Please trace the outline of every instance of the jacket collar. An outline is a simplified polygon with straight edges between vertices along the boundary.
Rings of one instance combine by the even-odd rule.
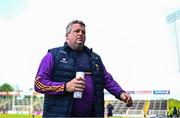
[[[68,53],[73,52],[73,49],[69,47],[68,43],[66,41],[64,44],[64,48]],[[92,48],[90,49],[86,46],[84,46],[83,49],[88,55],[91,55],[93,52]]]

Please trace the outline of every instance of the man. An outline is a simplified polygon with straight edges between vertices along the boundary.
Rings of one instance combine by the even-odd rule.
[[[118,99],[124,101],[128,106],[132,106],[132,100],[129,94],[126,93],[118,84],[107,71],[101,60],[100,56],[95,53],[90,49],[84,45],[86,38],[86,34],[85,25],[82,21],[74,20],[67,25],[66,30],[66,41],[64,44],[64,46],[51,49],[48,52],[42,60],[37,73],[35,81],[35,91],[45,94],[43,113],[43,117],[71,117],[69,116],[78,117],[104,117],[104,91],[103,93],[104,87],[108,91]],[[80,91],[84,93],[81,99],[73,98],[73,94],[76,91]],[[76,71],[82,71],[86,73],[84,78],[79,77],[75,77]]]
[[[112,104],[110,103],[108,103],[107,108],[107,112],[108,112],[107,116],[110,117],[114,116],[113,115],[113,112],[114,108]]]

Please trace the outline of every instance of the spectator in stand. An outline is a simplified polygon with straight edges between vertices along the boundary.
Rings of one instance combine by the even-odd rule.
[[[173,111],[173,118],[177,118],[178,112],[176,106],[174,106]]]
[[[113,116],[113,112],[114,108],[112,104],[110,103],[108,103],[107,108],[107,114],[108,112],[107,116],[109,117]]]

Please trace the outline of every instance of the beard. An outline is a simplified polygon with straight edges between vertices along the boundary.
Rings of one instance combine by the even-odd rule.
[[[74,48],[76,49],[74,50],[83,50],[84,44],[85,43],[76,43]]]

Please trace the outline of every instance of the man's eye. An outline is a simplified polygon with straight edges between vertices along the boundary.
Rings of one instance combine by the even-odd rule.
[[[83,30],[76,30],[73,32],[77,33],[82,32],[82,34],[85,34],[85,31]]]
[[[85,31],[82,31],[83,34],[85,34]]]
[[[76,30],[73,32],[79,33],[80,31],[81,30]]]

